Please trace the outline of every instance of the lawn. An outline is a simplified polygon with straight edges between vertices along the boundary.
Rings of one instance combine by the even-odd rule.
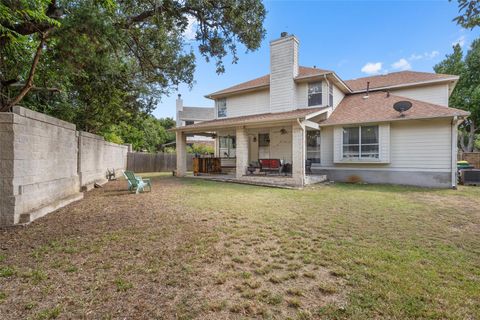
[[[236,319],[245,318],[286,319],[350,318],[359,319],[385,318],[480,319],[480,188],[469,187],[456,190],[434,190],[402,187],[346,184],[320,185],[300,190],[277,189],[171,177],[159,175],[153,177],[153,192],[137,195],[125,193],[125,181],[113,182],[87,193],[84,200],[61,209],[27,226],[0,230],[0,314],[3,319],[29,318],[36,319],[67,318],[108,319],[125,318],[194,319]]]

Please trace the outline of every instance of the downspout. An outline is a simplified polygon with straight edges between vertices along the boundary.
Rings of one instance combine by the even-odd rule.
[[[457,164],[456,166],[457,158],[457,142],[458,136],[457,138],[458,133],[457,129],[459,122],[458,117],[454,116],[452,120],[451,127],[451,181],[452,189],[456,190],[457,188]]]

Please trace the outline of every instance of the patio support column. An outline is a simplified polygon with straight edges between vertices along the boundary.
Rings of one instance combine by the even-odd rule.
[[[236,130],[236,178],[240,178],[247,173],[246,172],[248,165],[248,137],[246,129],[243,127],[237,127]]]
[[[177,131],[176,134],[176,175],[180,177],[182,177],[186,175],[187,168],[186,147],[187,147],[186,140],[186,134],[180,131]]]
[[[292,177],[295,181],[295,184],[303,188],[305,177],[305,129],[301,126],[295,122],[292,127]]]

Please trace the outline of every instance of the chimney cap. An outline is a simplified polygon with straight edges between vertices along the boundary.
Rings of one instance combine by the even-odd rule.
[[[181,98],[181,94],[179,93],[178,95],[178,99],[180,99]]]
[[[281,37],[283,38],[288,36],[288,33],[284,31],[285,32],[281,32]]]

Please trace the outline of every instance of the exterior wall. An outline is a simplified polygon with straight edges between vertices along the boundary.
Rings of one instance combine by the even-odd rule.
[[[296,85],[296,107],[297,109],[308,108],[308,82],[304,83],[300,83]],[[328,86],[326,82],[324,81],[312,81],[315,82],[321,82],[322,84],[322,103],[321,105],[313,106],[311,107],[320,107],[327,106],[328,102]]]
[[[441,84],[439,85],[434,85],[419,87],[415,87],[402,89],[390,90],[392,94],[405,97],[439,105],[448,107],[448,101],[449,95],[448,84]]]
[[[283,126],[278,126],[269,128],[253,129],[247,129],[248,135],[256,135],[258,139],[258,134],[263,133],[268,133],[270,138],[270,143],[268,147],[258,147],[258,159],[254,159],[256,160],[266,158],[279,159],[284,161],[288,163],[292,163],[292,128],[291,124]],[[285,129],[287,132],[283,136],[280,132],[281,129]]]
[[[14,107],[12,113],[0,113],[0,225],[11,225],[21,223],[28,223],[84,196],[79,189],[86,182],[83,178],[88,177],[92,182],[96,179],[105,179],[106,168],[125,169],[128,146],[122,146],[106,142],[100,137],[84,133],[77,133],[75,125],[49,116],[20,107]],[[95,169],[87,171],[88,165]],[[88,160],[95,161],[92,165]],[[86,143],[86,139],[91,142]],[[80,139],[83,143],[79,144]]]
[[[106,182],[106,169],[113,169],[117,171],[126,169],[128,147],[123,145],[119,145],[112,143],[106,142],[103,137],[89,133],[80,131],[78,134],[78,171],[80,183],[80,186],[88,190],[92,188],[96,182],[97,183],[101,184]]]
[[[296,85],[293,78],[298,75],[298,40],[293,36],[289,36],[270,42],[270,112],[279,112],[293,110],[296,103]]]
[[[2,190],[0,194],[0,225],[8,225],[29,222],[71,201],[81,198],[77,168],[77,149],[75,125],[35,112],[19,107],[14,107],[13,113],[2,113],[0,119],[0,126],[2,133],[0,160],[0,171]]]
[[[343,99],[345,95],[338,87],[334,85],[333,88],[333,108],[335,109],[338,105]]]
[[[190,120],[198,122],[202,121],[213,120],[215,116],[214,112],[215,108],[213,107],[189,107],[185,106],[184,105],[183,110],[179,111],[178,119],[185,121],[186,120]]]
[[[262,90],[248,93],[231,96],[226,98],[227,110],[227,117],[235,117],[263,113],[268,113],[270,110],[269,103],[270,105],[270,99],[269,90]],[[217,115],[215,113],[215,118]]]
[[[451,119],[438,119],[433,120],[399,121],[390,123],[389,138],[389,162],[384,164],[358,163],[334,163],[334,151],[337,147],[334,143],[334,128],[330,127],[321,128],[321,166],[311,167],[315,173],[324,173],[328,171],[329,179],[343,181],[352,175],[358,175],[367,182],[378,183],[391,183],[438,187],[451,187],[451,172],[452,168],[451,157]]]
[[[350,169],[322,170],[316,171],[316,173],[327,175],[329,180],[347,182],[353,176],[360,177],[361,180],[368,183],[387,184],[391,184],[408,185],[424,187],[443,188],[447,188],[451,187],[451,178],[450,173],[446,172],[406,171],[399,171],[391,170],[387,171],[371,170],[361,170],[348,168]]]

